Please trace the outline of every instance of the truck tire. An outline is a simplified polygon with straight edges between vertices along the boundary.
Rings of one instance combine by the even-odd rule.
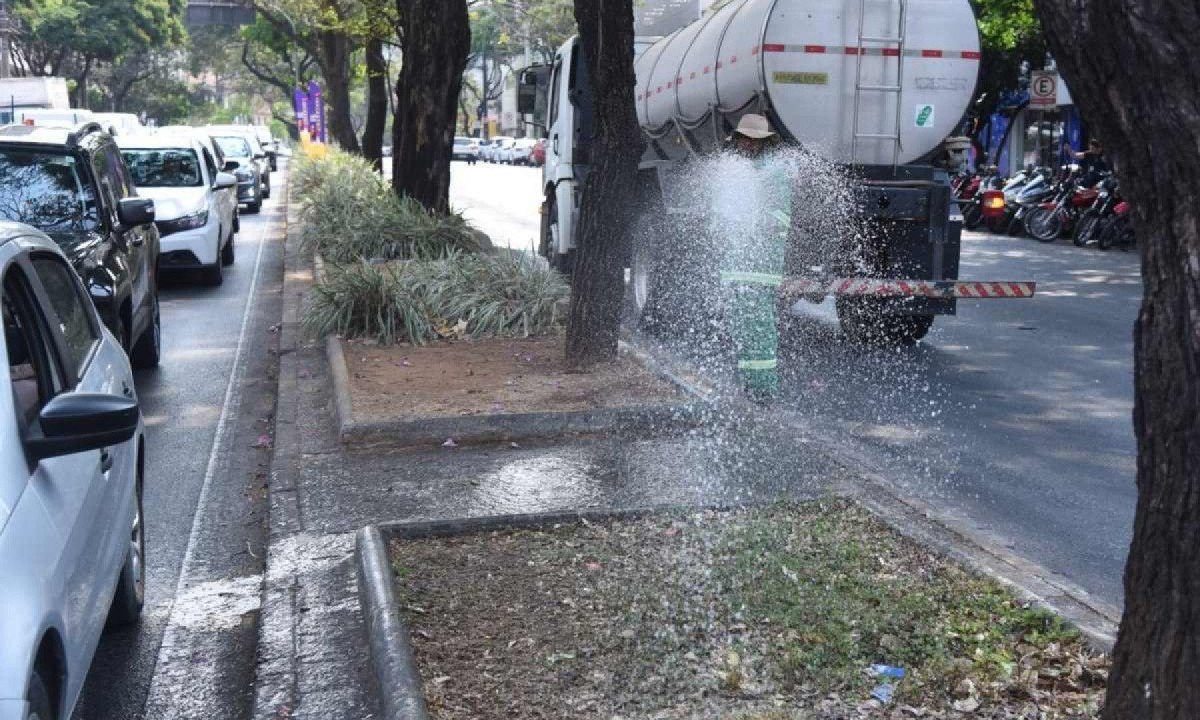
[[[570,250],[565,254],[557,253],[555,245],[554,236],[557,225],[557,212],[555,196],[551,191],[546,196],[542,206],[541,226],[540,231],[539,254],[546,259],[550,267],[564,275],[569,284],[572,278],[574,261],[576,254],[575,250]]]
[[[930,315],[896,315],[884,314],[882,305],[870,298],[850,298],[837,299],[836,308],[840,326],[845,337],[852,343],[865,346],[902,347],[910,346],[924,338],[932,326],[934,317]]]

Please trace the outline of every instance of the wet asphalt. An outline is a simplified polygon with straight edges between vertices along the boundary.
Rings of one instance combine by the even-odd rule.
[[[222,286],[206,287],[191,273],[163,274],[160,293],[164,356],[159,369],[137,373],[136,381],[147,432],[147,464],[144,506],[147,528],[147,596],[143,622],[131,629],[104,633],[74,716],[79,720],[125,720],[182,716],[164,705],[164,697],[196,698],[184,690],[189,685],[222,685],[222,691],[194,704],[209,716],[232,719],[248,717],[252,700],[258,585],[265,555],[265,496],[270,450],[259,438],[269,432],[274,399],[281,256],[283,172],[273,175],[273,196],[258,215],[242,214],[234,265],[226,268]],[[253,288],[255,297],[247,312],[247,302]],[[207,597],[219,598],[217,604],[205,604]],[[180,591],[190,599],[176,603]]]
[[[758,422],[793,428],[793,437],[812,436],[892,482],[902,491],[962,520],[972,533],[1035,562],[1112,606],[1122,603],[1121,576],[1133,524],[1136,449],[1132,428],[1132,330],[1142,291],[1137,254],[1076,248],[1066,241],[1043,245],[1030,239],[967,233],[963,242],[960,278],[982,280],[1035,280],[1040,284],[1034,300],[960,300],[957,317],[939,317],[928,337],[914,348],[885,352],[852,348],[840,335],[832,303],[798,304],[781,352],[784,397],[759,415]],[[453,164],[451,203],[501,245],[530,248],[538,234],[539,168]]]

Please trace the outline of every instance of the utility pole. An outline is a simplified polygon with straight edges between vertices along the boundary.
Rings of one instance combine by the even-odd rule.
[[[10,20],[6,0],[0,0],[0,78],[9,78],[11,70],[10,65]]]

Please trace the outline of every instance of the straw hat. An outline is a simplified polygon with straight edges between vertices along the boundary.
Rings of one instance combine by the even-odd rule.
[[[771,130],[768,120],[764,116],[757,114],[750,113],[742,116],[733,134],[753,139],[764,139],[773,137],[777,134]]]

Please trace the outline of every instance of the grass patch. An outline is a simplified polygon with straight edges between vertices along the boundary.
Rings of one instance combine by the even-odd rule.
[[[292,165],[293,196],[300,204],[300,215],[304,225],[302,238],[306,248],[318,251],[329,262],[337,264],[354,262],[360,259],[388,260],[440,258],[453,251],[474,252],[480,249],[479,234],[458,214],[441,215],[430,213],[412,199],[398,197],[382,177],[362,158],[338,151],[330,151],[321,156],[301,155]]]
[[[763,509],[565,525],[546,531],[516,531],[392,543],[393,563],[431,709],[440,720],[507,718],[620,717],[756,719],[874,717],[957,717],[976,712],[988,718],[1072,718],[1097,716],[1103,693],[1108,659],[1088,652],[1077,634],[1051,615],[1026,606],[994,582],[976,576],[902,538],[850,502],[831,500]],[[867,670],[875,663],[905,668],[889,705],[870,699],[880,680]]]
[[[306,330],[315,337],[331,333],[351,338],[369,338],[384,344],[403,342],[421,344],[438,338],[527,337],[557,333],[563,321],[562,305],[570,294],[560,275],[523,253],[495,253],[483,254],[453,253],[437,260],[378,263],[360,260],[346,265],[327,265],[326,277],[314,286],[313,295],[303,319]]]

